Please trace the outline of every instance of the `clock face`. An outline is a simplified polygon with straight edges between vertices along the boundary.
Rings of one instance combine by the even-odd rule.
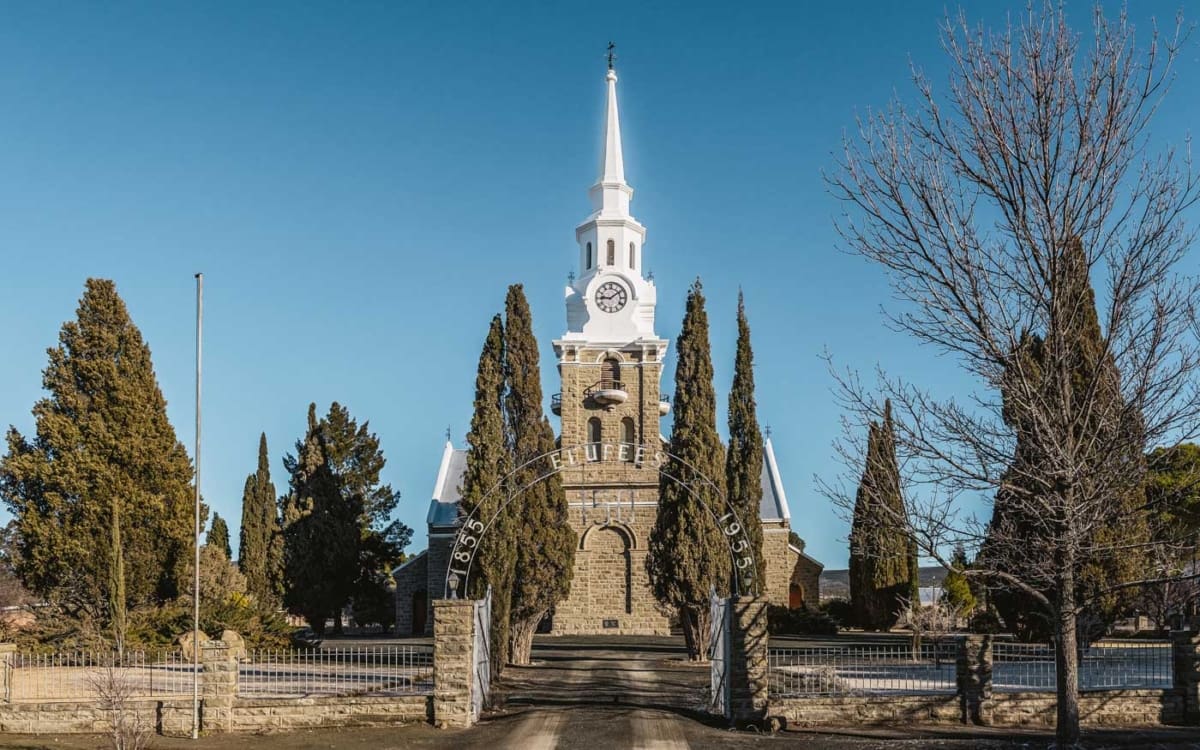
[[[628,299],[628,293],[622,285],[610,281],[603,284],[598,287],[595,294],[595,301],[601,311],[609,313],[615,313],[624,307]]]

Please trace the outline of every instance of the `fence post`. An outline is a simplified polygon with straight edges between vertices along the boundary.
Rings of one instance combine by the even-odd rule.
[[[729,605],[733,608],[727,680],[730,685],[730,706],[731,718],[735,726],[758,724],[764,720],[768,707],[768,649],[767,598],[762,596],[747,597],[733,597]]]
[[[2,676],[0,676],[0,697],[6,703],[12,701],[12,693],[13,663],[17,649],[17,645],[13,643],[0,643],[0,671],[2,671]]]
[[[972,634],[963,636],[959,639],[956,666],[957,687],[962,711],[962,720],[964,724],[988,725],[992,724],[992,683],[993,661],[992,636],[985,634]]]
[[[433,622],[434,696],[433,715],[435,724],[442,728],[466,728],[472,724],[471,696],[473,676],[472,663],[474,644],[474,601],[467,599],[462,600],[440,599],[433,602]]]
[[[1171,636],[1173,656],[1173,682],[1175,689],[1181,691],[1183,696],[1183,722],[1188,725],[1200,725],[1200,633],[1189,631],[1172,631]]]
[[[219,639],[201,642],[201,658],[203,671],[201,675],[202,715],[202,729],[223,732],[231,732],[233,728],[233,706],[238,690],[239,664],[236,658],[232,658],[229,646]]]

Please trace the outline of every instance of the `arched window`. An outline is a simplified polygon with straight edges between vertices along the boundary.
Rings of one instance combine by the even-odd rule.
[[[619,383],[621,379],[621,373],[620,362],[614,358],[605,359],[602,375],[602,380],[608,383]]]
[[[633,419],[629,417],[624,417],[621,422],[622,428],[622,442],[631,445],[635,445],[637,441],[635,424]],[[635,454],[633,450],[628,450],[628,460],[632,463]]]
[[[636,270],[636,250],[635,245],[632,241],[629,245],[629,266],[631,270]]]
[[[607,265],[611,266],[615,265],[615,244],[614,240],[610,239],[607,242]]]
[[[586,245],[586,264],[585,269],[591,269],[593,261],[592,258],[592,245],[589,241]]]
[[[594,417],[588,420],[588,439],[589,443],[598,443],[602,442],[601,422],[599,418]]]

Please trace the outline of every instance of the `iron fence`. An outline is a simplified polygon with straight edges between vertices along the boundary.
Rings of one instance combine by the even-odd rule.
[[[433,689],[433,648],[426,646],[381,646],[291,650],[256,650],[250,652],[239,668],[238,695],[242,697],[300,697],[313,696],[431,694]]]
[[[769,692],[773,698],[852,695],[923,694],[955,693],[957,645],[952,642],[925,643],[916,651],[908,644],[854,645],[829,647],[770,648],[768,652]]]
[[[1079,689],[1086,690],[1143,689],[1165,689],[1173,686],[1172,644],[1165,641],[1129,641],[1105,640],[1093,644],[1080,650],[1079,669]],[[993,689],[1002,692],[1042,692],[1055,690],[1056,678],[1055,646],[1051,644],[1027,644],[1000,641],[993,645]]]
[[[136,650],[123,652],[76,651],[45,654],[15,652],[4,657],[5,681],[4,699],[9,702],[91,701],[117,692],[130,699],[166,698],[191,696],[193,687],[193,664],[179,651],[152,651]]]

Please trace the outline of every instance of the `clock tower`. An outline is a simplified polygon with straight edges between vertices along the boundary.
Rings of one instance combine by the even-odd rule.
[[[593,210],[576,229],[579,271],[565,290],[567,331],[553,343],[562,383],[561,393],[553,397],[552,410],[561,417],[561,445],[566,450],[580,445],[579,459],[561,474],[571,512],[571,522],[580,538],[570,596],[556,607],[552,626],[555,633],[604,632],[631,634],[667,634],[668,621],[651,596],[646,571],[647,539],[656,517],[659,477],[656,455],[663,447],[658,421],[669,411],[669,400],[660,390],[662,362],[669,343],[654,334],[656,287],[645,275],[645,228],[628,212],[633,191],[625,179],[616,89],[617,75],[610,65],[606,78],[607,100],[599,180],[588,190]]]

